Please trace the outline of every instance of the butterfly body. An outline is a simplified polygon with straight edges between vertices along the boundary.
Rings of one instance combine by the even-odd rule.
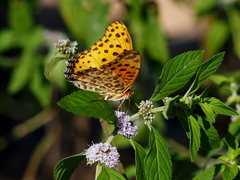
[[[141,65],[141,57],[138,51],[132,50],[132,42],[129,34],[124,24],[119,22],[115,22],[110,25],[107,29],[105,36],[92,46],[89,50],[79,53],[74,57],[68,61],[68,65],[65,74],[66,79],[73,83],[77,87],[84,90],[93,91],[98,93],[103,96],[105,100],[109,100],[116,101],[130,98],[134,91],[129,90],[132,85],[135,81],[139,73]]]

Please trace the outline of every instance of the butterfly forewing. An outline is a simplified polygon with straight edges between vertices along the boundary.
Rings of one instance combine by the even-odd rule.
[[[114,22],[116,23],[113,23],[107,28],[106,33],[102,39],[101,39],[90,48],[92,57],[94,57],[99,64],[103,65],[113,61],[121,54],[126,50],[132,50],[132,41],[130,36],[126,27],[123,23],[119,22]]]

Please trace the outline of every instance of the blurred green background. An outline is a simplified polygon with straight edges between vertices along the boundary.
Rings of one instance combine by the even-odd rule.
[[[0,88],[0,179],[13,180],[17,179],[32,180],[47,180],[53,179],[53,169],[58,160],[64,157],[78,153],[85,149],[93,142],[101,141],[101,128],[97,120],[79,116],[66,112],[56,105],[61,98],[76,89],[64,79],[65,62],[59,63],[52,73],[52,81],[47,80],[43,71],[53,56],[55,50],[53,46],[58,40],[68,37],[69,39],[78,41],[78,50],[82,51],[89,48],[95,42],[103,36],[106,28],[111,22],[122,21],[126,24],[133,40],[134,49],[140,51],[143,59],[143,65],[140,76],[134,86],[135,94],[131,102],[133,104],[150,97],[163,65],[172,57],[188,50],[205,49],[205,59],[221,51],[226,51],[225,59],[219,71],[224,74],[240,72],[240,0],[128,0],[124,1],[118,0],[10,0],[0,2],[0,75],[1,80]],[[193,174],[198,168],[198,164],[190,164],[187,152],[187,141],[181,126],[175,121],[170,121],[165,124],[160,115],[157,122],[158,129],[167,136],[170,148],[177,141],[179,145],[176,151],[172,150],[174,165],[174,179],[191,179],[191,175],[184,177],[190,168]],[[133,152],[122,138],[115,142],[120,149],[121,158],[129,176],[133,175]],[[94,179],[94,167],[86,167],[83,163],[71,179]],[[211,86],[210,92],[214,96],[221,96],[225,101],[228,94],[216,91],[216,86],[207,81],[206,86]],[[217,127],[222,136],[226,132],[229,119],[217,122]],[[145,138],[144,131],[136,138],[139,142]],[[233,81],[240,81],[236,77]],[[132,111],[137,112],[133,107]]]

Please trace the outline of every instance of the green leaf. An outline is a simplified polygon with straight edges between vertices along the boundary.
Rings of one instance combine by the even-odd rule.
[[[58,162],[54,169],[54,180],[68,180],[70,179],[72,174],[83,159],[85,157],[84,153],[86,152],[82,152],[82,153],[68,157],[63,159]]]
[[[194,8],[198,15],[199,16],[201,16],[212,12],[213,8],[215,8],[217,6],[218,2],[218,0],[197,0],[194,5]]]
[[[164,109],[162,113],[165,119],[168,119],[172,117],[175,112],[175,111],[174,107],[175,108],[174,104],[182,97],[178,95],[179,96],[172,97],[174,98],[167,98],[165,102],[164,100]]]
[[[234,150],[238,148],[239,143],[238,142],[232,134],[228,132],[225,136],[224,141],[224,143],[228,149],[230,148]]]
[[[169,58],[169,53],[165,35],[164,34],[164,33],[160,26],[157,13],[153,13],[149,12],[147,15],[147,19],[143,27],[145,31],[144,37],[145,41],[145,47],[151,57],[156,60],[161,62],[162,63],[166,63]]]
[[[85,43],[88,49],[91,45],[103,36],[106,28],[109,23],[108,15],[109,13],[109,2],[93,1],[95,0],[87,1],[87,2],[83,0],[60,0],[59,3],[61,14],[64,19],[65,23],[74,36],[83,43]],[[83,47],[83,45],[80,46]]]
[[[238,118],[234,121],[231,122],[229,126],[228,131],[230,133],[234,136],[237,138],[235,139],[239,139],[240,137],[240,116],[238,116]]]
[[[8,30],[1,30],[0,33],[0,41],[3,43],[0,43],[0,52],[6,51],[16,46],[17,45],[17,41],[15,35],[15,34],[12,30],[6,29]]]
[[[189,92],[188,95],[193,93],[196,92],[203,82],[204,81],[216,71],[222,62],[224,55],[224,53],[219,53],[208,60],[202,64],[201,65],[198,70],[194,81],[188,92]]]
[[[77,114],[90,117],[98,118],[102,118],[106,120],[110,120],[112,121],[116,120],[116,116],[114,114],[112,106],[106,101],[98,99],[101,97],[97,93],[86,91],[79,90],[67,96],[66,96],[59,101],[58,104],[60,106],[64,109],[75,114]]]
[[[232,40],[233,40],[235,54],[240,58],[240,24],[238,23],[240,20],[240,15],[238,7],[237,9],[234,5],[230,6],[232,5],[228,6],[227,6],[226,10],[229,22],[228,24],[229,24],[232,36]]]
[[[206,43],[207,49],[209,56],[211,56],[219,52],[223,47],[226,42],[226,41],[229,37],[230,33],[229,26],[228,22],[222,18],[220,19],[219,17],[217,20],[217,18],[213,20],[212,19],[208,32],[207,30]]]
[[[26,33],[27,30],[31,30],[30,29],[33,25],[33,16],[32,16],[30,4],[24,1],[20,1],[16,2],[15,1],[11,1],[10,6],[9,20],[11,27],[18,31],[18,32],[22,32]]]
[[[200,125],[201,135],[201,148],[207,149],[210,150],[218,148],[220,145],[220,140],[218,132],[212,124],[204,119],[201,118],[203,117],[198,116],[198,124]]]
[[[213,180],[216,175],[220,172],[221,172],[224,167],[224,166],[220,164],[216,164],[218,165],[215,165],[203,171],[194,177],[193,180]]]
[[[220,139],[217,131],[213,125],[207,121],[203,119],[202,118],[202,117],[195,115],[196,117],[197,122],[200,128],[200,147],[204,148],[209,150],[218,148],[220,145]],[[185,131],[188,138],[191,139],[191,134],[189,122],[188,118],[189,114],[177,112],[177,116],[181,123]]]
[[[198,123],[196,118],[192,115],[190,115],[189,114],[188,119],[190,134],[190,152],[191,160],[194,161],[196,157],[198,154],[198,153],[200,146],[200,137],[201,139],[200,127]]]
[[[33,72],[32,77],[30,83],[30,87],[31,91],[35,96],[43,107],[45,107],[49,105],[50,104],[52,92],[51,91],[52,89],[49,84],[47,84],[43,81],[45,81],[44,77],[42,73],[42,69],[40,69],[40,67],[36,62],[36,64],[33,68],[32,66],[34,73]],[[36,59],[37,61],[37,58]]]
[[[47,79],[51,81],[53,80],[52,75],[53,72],[55,67],[57,66],[60,61],[66,61],[66,57],[67,58],[65,55],[59,54],[60,55],[55,55],[55,58],[52,58],[50,62],[46,65],[45,69],[44,74]]]
[[[144,159],[146,154],[144,149],[141,145],[134,141],[130,139],[131,140],[129,140],[134,149],[135,153],[136,170],[136,179],[139,180],[146,180],[147,178],[145,174],[144,162],[143,159]]]
[[[224,180],[232,180],[237,176],[238,172],[238,168],[236,164],[231,164],[233,165],[225,165],[225,168],[222,175],[223,179]]]
[[[149,139],[149,150],[144,160],[145,162],[145,170],[147,178],[147,179],[152,180],[160,180],[158,179],[165,180],[170,180],[172,176],[172,166],[170,154],[166,144],[164,140],[156,130],[152,127],[150,132]]]
[[[115,170],[110,168],[106,166],[104,166],[102,171],[99,175],[97,179],[98,180],[126,180],[120,173]]]
[[[161,75],[158,82],[151,99],[153,101],[161,100],[163,98],[175,92],[186,85],[191,78],[195,73],[202,59],[203,55],[203,51],[202,51],[196,50],[198,51],[190,51],[177,56],[169,61],[168,62],[163,68]]]
[[[235,110],[230,107],[226,105],[218,99],[214,98],[210,97],[212,98],[203,98],[199,104],[206,115],[208,120],[211,122],[215,122],[215,118],[213,118],[215,114],[220,114],[230,116],[238,115],[238,114]]]
[[[38,48],[39,48],[43,41],[43,29],[41,28],[37,28],[33,30],[32,30],[31,34],[29,34],[27,43],[24,44],[23,51],[19,60],[18,64],[14,69],[11,75],[11,77],[8,86],[8,91],[12,94],[14,94],[20,91],[27,83],[32,77],[32,75],[34,72],[32,67],[37,64],[33,61],[36,60],[37,52]]]
[[[212,77],[211,75],[211,80],[216,84],[219,86],[223,84],[224,83],[230,83],[232,79],[232,78],[227,77],[229,76],[219,75],[213,75]]]

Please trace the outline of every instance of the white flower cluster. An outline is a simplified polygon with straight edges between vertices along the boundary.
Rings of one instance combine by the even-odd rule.
[[[137,135],[138,134],[137,131],[138,127],[135,125],[133,121],[131,121],[130,116],[125,113],[126,112],[115,111],[115,114],[118,119],[117,123],[116,124],[117,128],[118,127],[117,133],[122,135],[128,138],[131,138]]]
[[[116,147],[112,147],[110,144],[106,143],[97,143],[99,144],[94,144],[87,149],[86,154],[86,158],[88,162],[87,164],[92,164],[95,162],[99,163],[100,164],[104,164],[109,167],[112,168],[113,168],[118,164],[120,155],[119,154],[117,151]]]
[[[140,105],[139,106],[139,112],[143,117],[143,118],[149,122],[150,123],[152,123],[153,119],[154,121],[155,116],[153,112],[150,112],[150,111],[153,107],[152,101],[147,100],[145,101],[141,101]]]
[[[75,53],[76,52],[78,43],[76,41],[72,41],[72,43],[70,40],[66,39],[59,39],[61,40],[57,40],[59,41],[53,45],[57,48],[57,50],[60,52],[64,54],[68,54],[71,55]]]

